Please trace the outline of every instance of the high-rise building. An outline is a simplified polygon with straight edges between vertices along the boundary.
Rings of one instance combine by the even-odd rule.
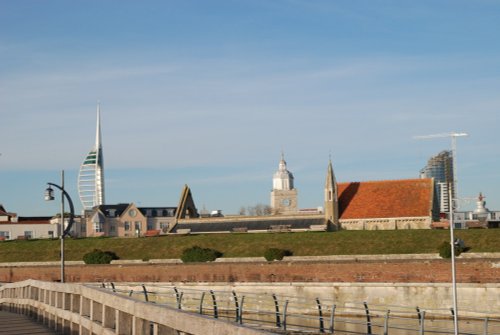
[[[104,191],[104,175],[103,154],[101,138],[100,115],[100,106],[98,103],[97,110],[97,117],[96,138],[95,145],[86,156],[81,166],[78,179],[78,191],[81,202],[84,209],[92,209],[93,207],[105,204]]]
[[[440,212],[445,213],[449,212],[449,187],[451,184],[451,191],[452,197],[455,197],[454,179],[453,170],[453,155],[451,151],[443,151],[429,159],[427,164],[420,172],[420,178],[434,178],[435,185],[436,189],[437,199],[439,203]]]

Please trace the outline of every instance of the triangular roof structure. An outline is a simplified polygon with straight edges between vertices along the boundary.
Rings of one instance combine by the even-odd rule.
[[[185,185],[181,194],[180,200],[177,209],[176,219],[183,219],[187,217],[191,218],[195,218],[199,217],[191,192],[190,188],[186,185]]]

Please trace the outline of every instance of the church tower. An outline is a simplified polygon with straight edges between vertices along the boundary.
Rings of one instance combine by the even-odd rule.
[[[325,193],[324,197],[325,217],[328,225],[335,225],[338,229],[339,223],[339,219],[338,196],[338,191],[337,184],[333,170],[332,163],[330,159],[328,166],[326,179],[325,184]]]
[[[294,187],[294,178],[292,173],[287,170],[286,162],[284,158],[284,154],[282,153],[278,171],[276,171],[273,177],[273,188],[271,194],[271,207],[274,215],[282,215],[291,214],[298,211],[297,195],[297,191]]]

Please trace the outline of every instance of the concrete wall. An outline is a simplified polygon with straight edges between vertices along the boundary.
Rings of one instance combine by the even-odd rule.
[[[319,297],[324,305],[328,299],[339,308],[348,303],[359,303],[366,302],[371,306],[377,305],[384,306],[398,306],[419,307],[427,310],[442,309],[444,315],[453,306],[451,284],[446,283],[318,283],[190,283],[177,282],[172,284],[181,290],[186,289],[211,290],[218,292],[230,292],[234,290],[240,295],[249,294],[270,294],[274,293],[279,296],[298,297],[312,302]],[[463,316],[467,311],[486,312],[497,317],[500,313],[500,283],[490,284],[461,284],[457,287],[458,307]],[[162,285],[157,283],[146,283],[146,287]],[[158,287],[154,291],[161,291]]]

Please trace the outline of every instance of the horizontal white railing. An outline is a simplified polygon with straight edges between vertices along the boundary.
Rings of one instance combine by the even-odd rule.
[[[140,335],[145,334],[159,335],[164,334],[230,334],[245,335],[270,334],[262,330],[249,328],[239,324],[213,318],[184,311],[164,305],[153,304],[113,292],[107,289],[79,284],[58,283],[27,280],[22,282],[7,284],[0,287],[0,309],[7,310],[25,314],[47,325],[58,333],[87,335],[100,334]]]

